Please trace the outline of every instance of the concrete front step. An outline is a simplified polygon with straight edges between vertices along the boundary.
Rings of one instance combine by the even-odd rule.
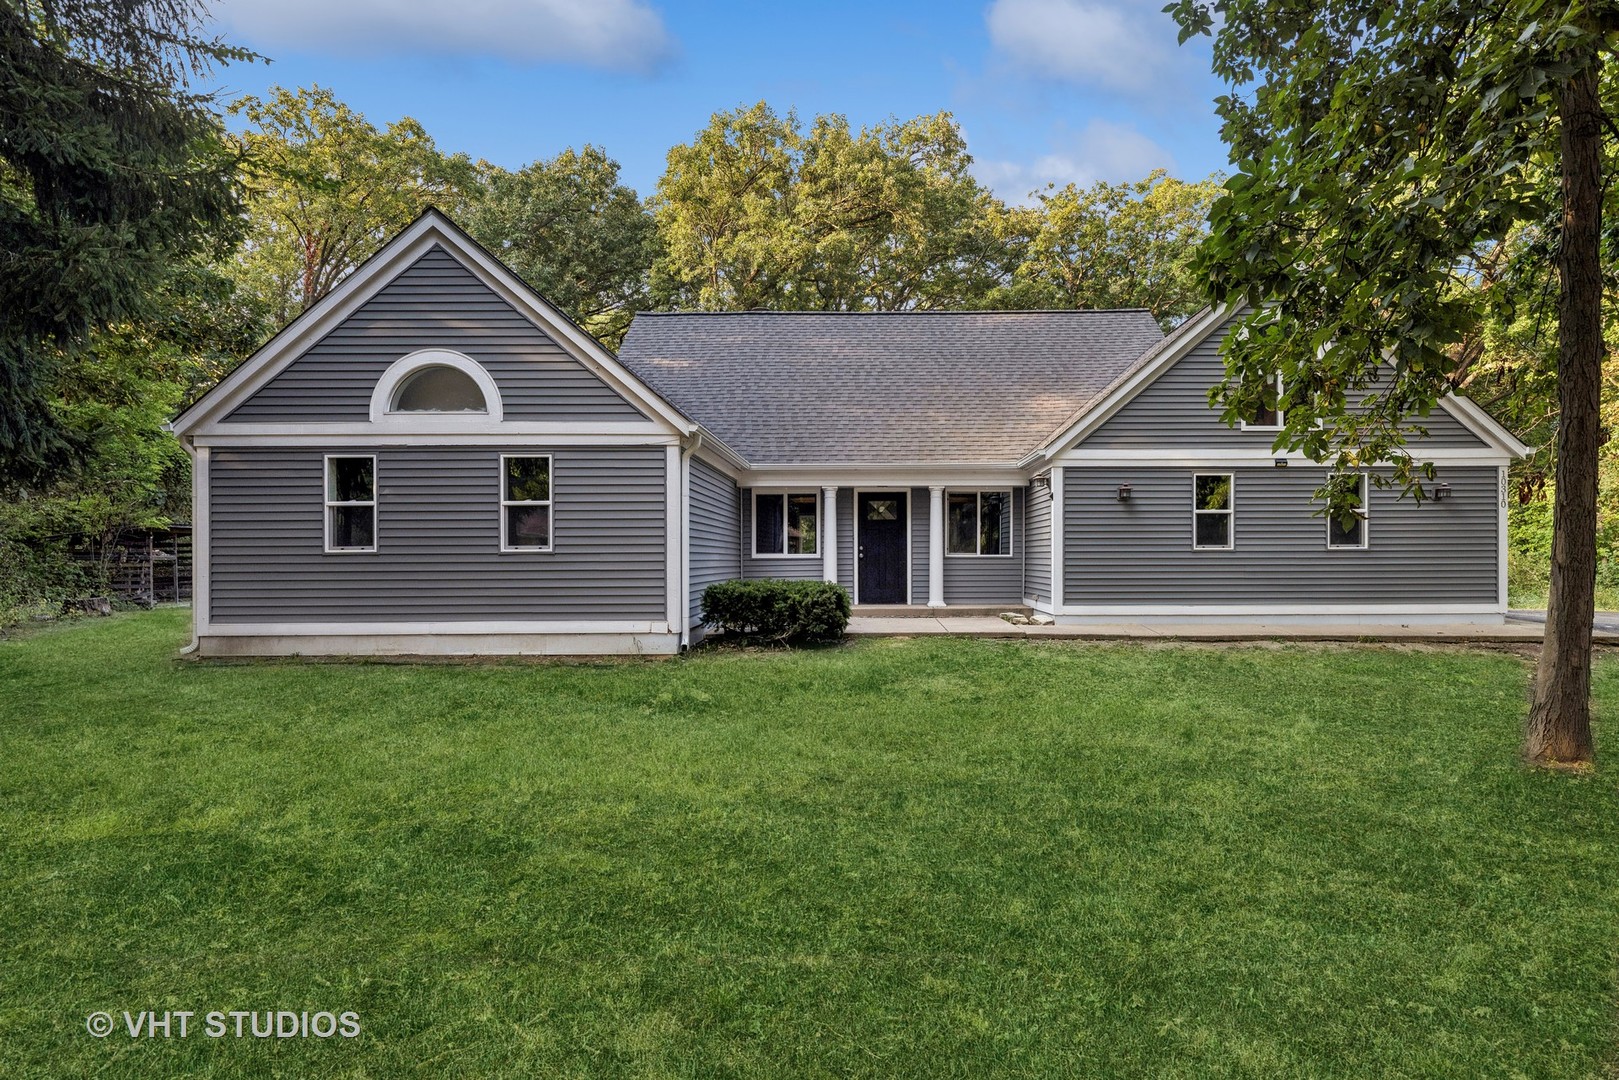
[[[854,605],[851,610],[852,617],[871,618],[910,618],[929,619],[967,617],[997,617],[1003,613],[1011,612],[1027,616],[1032,614],[1032,609],[1023,605],[988,606],[984,605],[947,605],[942,608],[930,608],[925,605]]]

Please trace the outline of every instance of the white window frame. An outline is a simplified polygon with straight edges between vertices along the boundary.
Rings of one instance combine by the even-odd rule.
[[[493,378],[483,366],[465,354],[443,349],[424,349],[406,355],[393,362],[379,378],[372,391],[368,418],[372,423],[413,430],[459,430],[499,423],[503,418],[503,404],[499,389]],[[450,367],[467,374],[482,392],[485,400],[485,412],[439,412],[394,411],[395,399],[404,381],[423,368],[432,366]]]
[[[1235,474],[1230,472],[1194,472],[1192,476],[1191,493],[1191,542],[1193,551],[1224,551],[1235,550]],[[1198,480],[1203,477],[1223,477],[1228,480],[1228,507],[1224,510],[1204,510],[1199,508],[1197,491]],[[1227,543],[1223,545],[1200,545],[1197,541],[1197,526],[1199,516],[1225,515],[1228,519]]]
[[[945,513],[944,527],[945,531],[944,546],[946,558],[1013,558],[1016,552],[1015,505],[1013,489],[993,488],[977,489],[947,488],[943,494]],[[980,550],[972,552],[949,552],[949,500],[951,495],[960,495],[975,494],[975,534]],[[982,551],[982,496],[987,493],[997,493],[1006,495],[1006,510],[1005,525],[1007,532],[1007,553],[987,553]]]
[[[498,485],[500,528],[500,553],[505,554],[549,554],[555,551],[557,524],[554,511],[556,482],[554,455],[547,453],[502,453],[500,457]],[[549,499],[543,500],[512,500],[507,498],[506,482],[508,478],[507,461],[514,459],[533,459],[544,458],[547,462],[548,486]],[[533,546],[514,546],[510,544],[508,534],[508,507],[543,506],[548,509],[550,543],[543,547]]]
[[[376,554],[380,544],[378,501],[380,481],[376,455],[360,453],[328,453],[323,456],[322,485],[323,507],[323,549],[326,554]],[[332,461],[369,458],[372,466],[372,497],[369,501],[353,500],[335,500],[331,497],[333,490]],[[370,547],[334,547],[332,543],[332,530],[333,510],[337,507],[367,507],[371,507],[373,523],[372,533],[373,541]]]
[[[1359,472],[1361,506],[1358,515],[1361,521],[1361,542],[1357,544],[1334,543],[1332,535],[1332,518],[1330,511],[1325,517],[1326,548],[1330,551],[1363,551],[1369,549],[1370,543],[1370,486],[1368,473]]]
[[[822,527],[824,515],[820,488],[813,491],[794,489],[781,488],[777,489],[752,489],[752,514],[749,524],[750,535],[749,546],[752,558],[803,559],[822,559]],[[788,503],[793,496],[810,496],[814,497],[816,551],[807,553],[786,553],[788,520]],[[761,552],[757,549],[759,513],[758,500],[761,495],[770,496],[782,496],[781,527],[783,552]]]
[[[1285,426],[1285,411],[1281,407],[1282,394],[1284,389],[1282,376],[1279,371],[1272,379],[1277,395],[1276,423],[1272,425],[1265,425],[1244,421],[1240,421],[1240,429],[1245,431],[1280,432]]]

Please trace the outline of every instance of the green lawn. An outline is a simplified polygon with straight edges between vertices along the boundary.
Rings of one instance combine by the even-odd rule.
[[[1316,647],[1145,647],[919,639],[788,654],[715,652],[680,661],[557,665],[194,664],[171,659],[185,635],[185,612],[163,611],[48,631],[0,648],[0,1076],[1032,1076],[1587,1077],[1614,1061],[1619,953],[1619,770],[1581,779],[1528,773],[1514,763],[1528,667],[1504,653]],[[86,1034],[88,1012],[150,1009],[357,1011],[359,1039],[136,1039]],[[1597,667],[1602,714],[1619,705],[1619,664]]]

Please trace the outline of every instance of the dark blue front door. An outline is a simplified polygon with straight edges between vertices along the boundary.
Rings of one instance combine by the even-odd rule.
[[[858,600],[864,604],[902,604],[906,602],[907,543],[906,538],[908,493],[904,491],[888,492],[861,492],[856,509],[858,584]]]

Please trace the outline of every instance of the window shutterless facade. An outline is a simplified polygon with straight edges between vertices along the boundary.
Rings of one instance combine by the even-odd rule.
[[[946,554],[953,555],[1008,556],[1012,554],[1012,494],[1010,490],[991,490],[987,491],[946,492]]]
[[[501,455],[501,551],[506,552],[549,552],[553,550],[552,511],[552,457],[548,455]]]
[[[1230,550],[1234,545],[1234,479],[1232,474],[1194,474],[1193,479],[1193,550]]]
[[[814,556],[819,554],[819,492],[753,492],[753,555],[757,557],[780,556]]]
[[[1366,474],[1360,474],[1358,478],[1357,505],[1348,525],[1335,514],[1327,514],[1327,545],[1330,550],[1354,550],[1367,548],[1369,544],[1368,481]]]
[[[377,551],[376,459],[374,455],[326,455],[324,461],[325,483],[325,551],[329,553],[363,553]]]

